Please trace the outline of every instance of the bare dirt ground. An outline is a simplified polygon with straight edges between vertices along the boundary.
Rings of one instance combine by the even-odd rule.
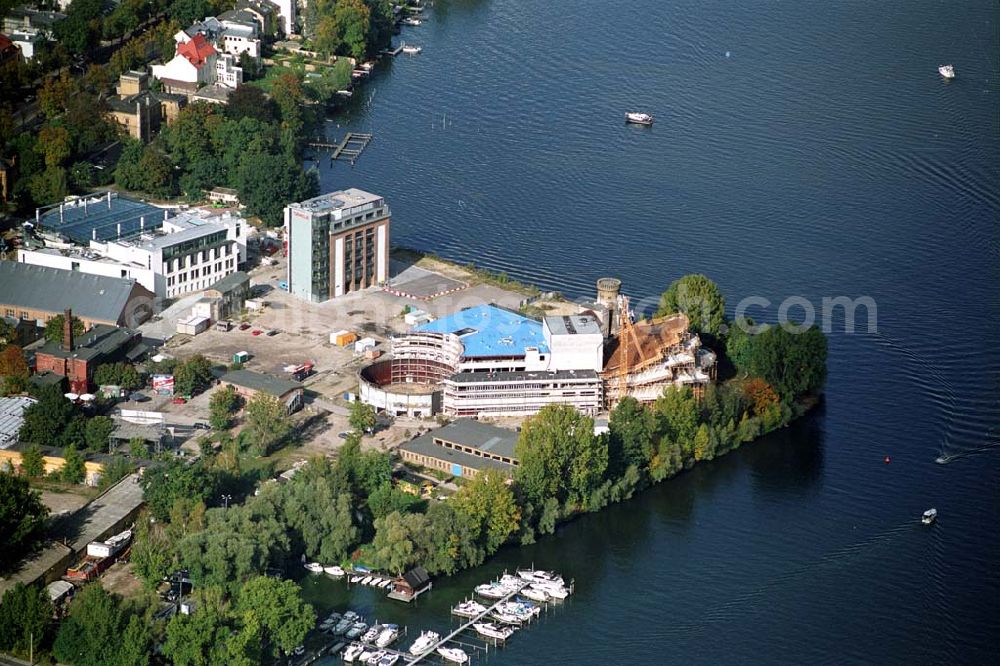
[[[429,300],[416,300],[373,289],[352,293],[320,304],[298,299],[279,287],[286,274],[286,259],[275,255],[276,265],[263,265],[250,272],[254,295],[267,304],[261,312],[245,313],[240,321],[249,324],[248,329],[223,332],[212,328],[198,336],[176,335],[165,345],[163,352],[181,359],[200,353],[216,364],[230,364],[235,353],[244,351],[250,354],[246,369],[286,378],[284,367],[310,361],[315,363],[314,373],[304,381],[307,408],[295,418],[301,429],[302,445],[280,452],[279,468],[289,468],[293,462],[317,455],[334,455],[344,440],[338,434],[348,430],[346,393],[357,392],[357,372],[369,361],[351,347],[340,347],[330,342],[330,334],[343,330],[376,340],[378,350],[388,354],[392,335],[409,330],[403,316],[405,308],[424,310],[436,318],[476,305],[491,303],[517,310],[528,295],[515,285],[508,289],[490,283],[477,273],[440,260],[394,251],[392,264],[395,274],[417,266],[422,276],[429,270],[453,282],[467,285],[464,289]],[[437,425],[435,421],[400,419],[363,440],[363,447],[387,450]],[[184,405],[173,405],[169,399],[155,397],[140,409],[155,409],[169,414],[168,418],[188,423],[207,419],[210,390]],[[545,310],[560,314],[577,311],[574,305],[554,299],[545,302]],[[197,433],[185,446],[196,449]]]
[[[90,489],[82,486],[78,492],[74,487],[64,492],[47,489],[41,489],[41,497],[43,504],[50,510],[50,515],[54,516],[63,512],[73,512],[81,508],[89,502],[97,493],[96,489]]]
[[[139,596],[143,590],[141,581],[132,573],[132,566],[130,562],[118,562],[107,569],[99,579],[102,586],[107,592],[118,594],[124,597],[132,597]]]

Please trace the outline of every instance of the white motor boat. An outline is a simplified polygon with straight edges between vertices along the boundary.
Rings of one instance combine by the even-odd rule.
[[[371,653],[365,663],[373,666],[377,665],[381,658],[386,655],[385,651],[379,650]]]
[[[382,648],[386,647],[396,640],[399,635],[399,630],[398,625],[392,624],[386,624],[383,629],[376,639],[375,643],[377,647]]]
[[[392,666],[399,660],[399,655],[394,653],[386,653],[378,660],[377,665],[380,666]]]
[[[515,627],[507,626],[502,626],[492,623],[474,623],[473,627],[480,635],[499,640],[505,640],[511,636],[515,631]]]
[[[569,595],[569,590],[564,587],[551,584],[541,583],[532,583],[529,588],[543,591],[551,597],[557,599],[566,599]],[[521,593],[525,593],[523,589]]]
[[[469,600],[459,604],[452,609],[452,614],[463,617],[475,617],[487,611],[487,607],[473,600]]]
[[[466,664],[470,659],[463,649],[456,648],[439,647],[436,652],[446,661],[459,664]]]
[[[488,583],[476,586],[475,591],[482,596],[493,599],[498,599],[507,595],[512,591],[505,587],[495,583]]]
[[[627,112],[625,115],[626,122],[630,124],[635,124],[649,126],[653,124],[654,120],[653,116],[650,114],[639,112]]]
[[[303,565],[305,569],[312,573],[321,573],[323,570],[323,566],[317,562],[311,562]]]
[[[392,586],[393,582],[392,580],[386,579],[388,580],[384,580],[380,586],[383,589],[387,589]]]
[[[381,633],[384,628],[381,624],[376,623],[369,628],[363,635],[361,638],[362,643],[373,644]]]
[[[412,26],[418,26],[422,25],[422,21],[414,17],[407,17],[402,19],[401,23],[405,25]]]
[[[362,579],[362,576],[357,575],[353,575],[349,577],[349,582],[353,584],[359,583]]]
[[[521,594],[528,599],[538,602],[547,602],[549,599],[549,594],[543,589],[533,588],[529,586],[521,590]]]
[[[341,567],[337,566],[323,566],[323,571],[327,574],[336,578],[344,577],[345,571]]]
[[[942,65],[938,67],[938,71],[940,75],[946,79],[955,79],[955,71],[954,66],[949,64],[950,65]]]
[[[357,662],[367,664],[372,655],[376,653],[376,651],[368,648],[363,648],[361,653],[357,656]]]
[[[422,47],[410,45],[404,45],[402,48],[402,52],[408,54],[418,54],[422,52]]]
[[[512,613],[496,610],[492,613],[492,617],[503,624],[512,625],[520,625],[523,621],[521,617]]]
[[[423,631],[410,647],[409,651],[412,655],[417,656],[421,655],[431,650],[440,639],[440,635],[436,632],[430,631]]]
[[[937,517],[937,513],[936,508],[930,508],[922,514],[921,522],[925,525],[929,525],[935,522]]]
[[[552,583],[560,585],[564,585],[563,578],[558,574],[554,572],[541,570],[525,570],[519,569],[517,572],[518,576],[525,581],[539,583]]]
[[[352,663],[364,652],[364,647],[358,643],[353,643],[346,648],[342,654],[342,658],[345,662]]]
[[[368,627],[366,623],[358,621],[352,625],[352,627],[344,634],[347,639],[357,639],[364,634]]]

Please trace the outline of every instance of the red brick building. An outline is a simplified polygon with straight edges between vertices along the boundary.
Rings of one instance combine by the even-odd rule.
[[[71,327],[72,313],[68,309],[64,316],[65,321],[62,341],[58,343],[47,341],[35,351],[35,369],[37,373],[49,371],[67,378],[70,391],[80,394],[87,393],[91,387],[95,368],[101,364],[132,360],[130,352],[134,351],[141,341],[141,334],[130,329],[103,325],[96,326],[87,331],[76,340]]]

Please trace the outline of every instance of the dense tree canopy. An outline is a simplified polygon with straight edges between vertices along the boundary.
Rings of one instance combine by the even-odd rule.
[[[76,595],[70,607],[70,614],[61,624],[53,646],[53,654],[60,662],[74,666],[135,666],[148,663],[151,653],[152,636],[146,622],[133,610],[125,606],[116,595],[109,594],[98,582],[84,586]]]
[[[657,315],[661,316],[681,312],[687,316],[692,330],[718,336],[725,321],[725,300],[717,286],[713,281],[701,274],[691,274],[675,280],[662,295]]]
[[[827,343],[825,335],[814,325],[801,332],[791,331],[782,326],[768,326],[762,332],[755,334],[745,332],[744,327],[736,326],[730,336],[727,345],[727,353],[737,369],[749,376],[763,379],[787,402],[807,394],[816,394],[822,389],[826,376]]]
[[[50,446],[54,445],[76,443],[73,440],[76,433],[67,427],[79,414],[79,410],[75,405],[65,398],[58,386],[47,386],[40,389],[36,395],[38,402],[27,407],[22,414],[24,419],[19,435],[21,441]]]
[[[47,593],[35,586],[26,586],[19,581],[12,588],[7,590],[0,601],[0,652],[6,652],[22,657],[27,657],[33,652],[37,655],[39,646],[46,643],[53,623],[53,608]],[[2,488],[0,490],[0,501],[4,501]]]
[[[4,544],[0,551],[0,571],[6,570],[17,561],[41,534],[49,510],[42,504],[39,493],[31,489],[27,480],[7,471],[0,471],[0,544]]]
[[[292,430],[291,422],[284,404],[277,398],[259,391],[246,403],[246,430],[258,452],[264,455],[268,454],[288,437]]]
[[[307,633],[315,626],[316,616],[312,607],[302,601],[299,586],[292,581],[260,576],[250,580],[240,588],[234,610],[244,623],[259,625],[266,640],[287,654],[291,653],[294,648],[302,643]]]
[[[185,361],[178,363],[174,368],[174,390],[177,395],[195,395],[202,392],[208,388],[214,380],[211,363],[202,355],[196,354]]]

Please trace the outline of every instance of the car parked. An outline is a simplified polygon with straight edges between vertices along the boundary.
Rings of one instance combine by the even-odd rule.
[[[171,400],[172,404],[186,404],[187,400],[186,398],[182,397],[176,397]]]
[[[255,336],[259,336],[264,332],[260,329],[253,329],[255,330],[251,331],[251,335]]]
[[[250,324],[246,322],[244,322],[240,324],[239,329],[240,330],[242,331],[251,328]]]

